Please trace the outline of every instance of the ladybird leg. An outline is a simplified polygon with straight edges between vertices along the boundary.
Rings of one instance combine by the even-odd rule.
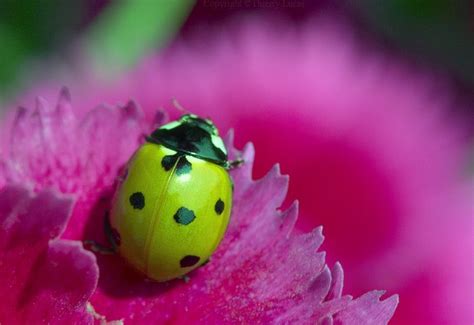
[[[244,162],[245,162],[243,158],[237,158],[236,160],[230,161],[229,162],[228,169],[233,170],[231,169],[237,168],[244,164]]]
[[[106,211],[105,215],[104,216],[104,231],[105,235],[111,246],[111,250],[115,253],[118,249],[118,245],[116,237],[114,234],[114,232],[110,223],[109,215],[109,211]]]
[[[180,279],[184,281],[185,283],[189,283],[190,279],[191,278],[187,275],[181,275],[183,276],[179,276],[178,279]]]
[[[85,247],[96,253],[98,253],[106,255],[115,254],[117,250],[117,244],[115,241],[109,219],[108,212],[106,212],[104,218],[104,230],[106,237],[111,245],[113,247],[108,247],[101,244],[93,240],[87,240],[83,241]]]
[[[105,246],[93,240],[84,240],[83,243],[86,249],[88,249],[96,253],[99,253],[104,255],[108,255],[115,254],[115,250],[113,248]]]

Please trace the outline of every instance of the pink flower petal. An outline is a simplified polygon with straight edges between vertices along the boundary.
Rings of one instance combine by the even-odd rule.
[[[471,302],[474,296],[474,271],[470,256],[474,254],[472,218],[472,179],[466,170],[473,139],[466,126],[472,123],[472,118],[456,115],[466,103],[453,96],[450,85],[445,81],[387,54],[334,19],[316,20],[293,29],[278,21],[260,19],[247,21],[242,20],[180,40],[165,53],[145,60],[134,70],[110,84],[97,81],[97,71],[87,71],[64,84],[73,84],[80,114],[85,114],[91,105],[103,101],[114,103],[134,98],[143,106],[145,119],[151,119],[158,106],[165,105],[174,97],[185,107],[196,113],[211,116],[223,131],[233,126],[238,132],[237,145],[252,138],[258,153],[254,174],[263,175],[276,162],[280,162],[283,170],[292,176],[288,197],[300,199],[301,215],[296,228],[303,232],[322,224],[329,239],[324,243],[330,262],[341,260],[347,273],[346,284],[349,292],[361,294],[371,288],[383,288],[400,294],[403,302],[394,317],[393,323],[447,324],[474,323]],[[33,95],[49,93],[51,99],[63,81],[42,84],[43,91],[35,90]]]
[[[128,323],[190,323],[273,322],[278,323],[316,321],[330,317],[350,306],[351,297],[341,297],[342,281],[342,269],[336,264],[333,276],[325,263],[324,253],[318,251],[323,240],[320,227],[304,235],[291,234],[299,212],[297,202],[284,212],[278,210],[286,197],[289,177],[281,175],[277,165],[263,178],[254,182],[251,177],[254,155],[253,146],[249,143],[241,154],[232,147],[232,133],[227,140],[232,157],[242,156],[246,162],[243,167],[232,172],[235,188],[232,220],[224,240],[209,264],[192,273],[190,283],[177,280],[162,284],[151,282],[129,268],[119,256],[97,256],[101,277],[91,301],[94,310],[109,320],[124,320]],[[134,103],[118,108],[100,107],[89,112],[81,119],[74,117],[64,90],[54,110],[44,100],[37,101],[37,108],[32,114],[22,109],[17,116],[12,136],[15,147],[11,152],[11,160],[6,166],[6,179],[33,183],[38,190],[52,185],[65,192],[74,193],[77,197],[72,218],[64,235],[69,238],[103,240],[103,216],[107,210],[115,179],[121,168],[142,139],[142,135],[152,128],[153,122],[147,124]],[[387,303],[375,301],[368,307],[386,316],[380,319],[382,324],[391,317],[397,303],[396,298]],[[61,285],[68,287],[71,283],[66,281]],[[36,139],[33,146],[27,139]],[[83,262],[75,261],[72,268]]]
[[[33,194],[23,187],[9,185],[0,190],[0,279],[0,294],[1,298],[0,311],[0,322],[5,324],[46,323],[91,323],[93,318],[86,310],[86,303],[96,288],[98,277],[98,271],[93,254],[84,250],[80,243],[61,240],[57,239],[66,225],[71,210],[72,200],[58,196],[50,191],[43,191],[37,194]]]
[[[334,318],[334,324],[351,324],[356,325],[383,324],[388,322],[394,313],[393,305],[398,303],[397,297],[393,296],[381,302],[380,298],[384,292],[372,291],[351,302],[347,308],[337,313]]]

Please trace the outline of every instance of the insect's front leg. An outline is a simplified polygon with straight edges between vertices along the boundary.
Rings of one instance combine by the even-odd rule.
[[[230,161],[229,160],[228,169],[231,170],[237,168],[243,165],[245,161],[243,158],[237,158],[237,159]]]
[[[84,240],[83,242],[85,247],[94,252],[106,255],[116,254],[118,247],[114,237],[113,231],[110,222],[108,212],[106,212],[104,216],[104,230],[106,237],[111,245],[111,247],[108,247],[97,242],[93,240]]]
[[[112,248],[101,244],[93,240],[84,240],[83,243],[85,248],[94,252],[95,253],[97,253],[105,255],[111,255],[116,253],[116,251]]]

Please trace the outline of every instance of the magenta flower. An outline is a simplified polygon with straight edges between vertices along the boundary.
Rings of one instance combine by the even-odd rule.
[[[0,291],[1,295],[0,320],[1,324],[66,323],[92,323],[93,319],[92,315],[86,311],[86,304],[97,284],[98,270],[94,255],[84,250],[79,242],[57,239],[66,225],[73,201],[57,195],[47,190],[35,195],[23,187],[7,185],[0,192],[0,278]]]
[[[308,234],[294,235],[292,230],[297,218],[297,203],[284,211],[277,210],[286,196],[288,178],[281,175],[277,166],[258,182],[251,179],[254,150],[250,144],[241,152],[247,163],[233,173],[235,188],[235,204],[231,224],[223,242],[209,264],[192,273],[189,283],[177,280],[166,283],[153,283],[132,270],[117,256],[96,256],[101,276],[96,288],[97,268],[93,256],[83,250],[79,243],[55,239],[66,223],[71,201],[61,199],[45,189],[53,187],[74,197],[73,212],[63,237],[77,240],[92,239],[103,240],[101,224],[114,188],[114,182],[121,168],[149,131],[163,120],[164,114],[156,114],[154,120],[147,120],[133,102],[121,107],[97,107],[81,118],[75,116],[71,106],[68,92],[63,89],[56,107],[39,98],[34,111],[19,108],[10,129],[10,140],[3,151],[0,200],[2,215],[1,231],[8,242],[1,246],[0,274],[5,274],[1,296],[19,297],[5,303],[0,318],[1,322],[58,322],[91,323],[93,317],[98,321],[122,320],[126,323],[270,323],[319,322],[323,324],[386,324],[391,317],[399,300],[396,295],[381,301],[382,292],[370,292],[357,299],[342,295],[343,275],[341,266],[337,263],[331,269],[326,265],[324,253],[318,251],[323,239],[320,227]],[[35,197],[23,188],[13,187],[12,183],[31,184],[38,193]],[[228,135],[227,143],[232,149],[232,135]],[[233,148],[230,155],[235,156],[239,153]]]
[[[91,131],[66,132],[72,139],[64,148],[79,156],[82,164],[67,162],[88,173],[73,186],[57,169],[55,182],[43,177],[35,178],[41,187],[62,184],[64,191],[82,193],[65,236],[72,239],[99,238],[101,230],[98,224],[112,189],[112,182],[120,165],[139,143],[128,142],[149,131],[158,108],[177,98],[182,105],[196,113],[212,117],[222,129],[236,128],[237,143],[241,145],[250,138],[255,142],[257,150],[254,173],[261,176],[277,160],[292,177],[289,199],[300,198],[302,215],[295,227],[301,233],[323,223],[329,238],[325,244],[331,258],[340,258],[349,271],[346,280],[349,291],[359,294],[375,287],[401,293],[401,302],[393,323],[461,324],[474,322],[471,305],[474,270],[468,256],[472,255],[473,241],[470,183],[462,169],[468,150],[464,124],[455,118],[447,119],[452,101],[447,86],[391,58],[360,46],[350,29],[330,21],[320,21],[291,31],[274,22],[248,21],[229,25],[213,33],[197,34],[190,40],[178,42],[166,53],[145,61],[135,70],[111,84],[98,81],[98,75],[89,71],[70,80],[46,83],[31,92],[54,98],[61,84],[73,85],[76,114]],[[192,315],[207,311],[204,299],[233,296],[232,304],[238,316],[253,314],[243,312],[245,306],[254,307],[266,314],[269,304],[281,311],[278,302],[251,304],[257,293],[226,291],[225,295],[215,290],[187,297],[179,283],[171,290],[134,287],[139,278],[129,286],[115,286],[134,273],[117,272],[121,260],[98,256],[102,277],[91,303],[109,319],[119,319],[121,310],[128,313],[130,305],[152,314],[155,306],[168,309],[190,299],[199,307]],[[234,283],[241,290],[260,287],[238,285],[250,282],[246,277],[272,268],[255,265],[259,271],[247,275],[243,269],[220,265],[220,260],[196,272],[197,284],[205,276],[216,276],[220,267],[235,273],[224,279],[227,272],[207,283],[225,288]],[[305,289],[289,303],[281,293],[287,291],[288,282],[301,283],[296,274],[284,269],[291,277],[265,288],[265,292],[277,293],[297,315],[309,315],[302,309],[314,311],[328,303],[308,304],[309,289]],[[237,238],[244,239],[251,251],[266,251],[268,238],[274,241],[275,255],[281,248],[270,226],[258,242],[253,228],[275,219],[257,217],[258,224],[242,222],[244,232]],[[336,313],[367,323],[359,317],[379,313],[378,293],[372,293],[352,302],[349,309]],[[132,97],[143,107],[144,118],[129,104],[123,113],[112,112],[110,108],[88,113],[89,109],[100,102],[125,103]],[[269,198],[264,215],[273,213],[285,196],[278,186],[266,186]],[[223,259],[237,247],[230,243],[234,227],[217,255]],[[99,138],[98,148],[108,147],[107,138],[113,136],[114,151],[93,148]],[[37,149],[32,149],[23,160],[39,161]],[[153,300],[161,290],[175,300]],[[253,185],[277,182],[274,174]],[[224,303],[220,301],[210,306],[221,315]],[[243,189],[249,186],[250,174],[239,181]],[[244,210],[236,209],[237,220],[246,220]],[[339,278],[336,264],[331,273],[333,283]],[[134,311],[129,313],[142,320],[143,313]],[[391,310],[393,301],[387,300],[384,308]],[[325,299],[334,297],[333,285]],[[316,246],[318,233],[313,233],[314,241],[307,240]],[[110,269],[114,270],[105,278],[103,268]],[[92,215],[91,220],[87,224],[83,215]],[[244,255],[234,261],[240,266]],[[129,128],[118,134],[116,129]],[[384,318],[390,312],[379,312]],[[110,120],[106,127],[101,120]],[[28,150],[22,149],[20,155],[25,155]],[[97,203],[99,195],[105,199]],[[305,263],[313,263],[305,256]]]
[[[464,171],[472,135],[466,132],[465,122],[452,113],[455,107],[448,85],[430,75],[424,74],[388,55],[379,53],[366,41],[358,41],[350,29],[330,21],[319,21],[291,31],[276,21],[246,21],[179,41],[165,54],[145,60],[138,68],[111,84],[100,82],[97,75],[89,71],[75,79],[43,84],[31,93],[53,97],[62,84],[73,85],[79,117],[98,102],[123,103],[132,97],[142,105],[146,120],[152,119],[157,109],[176,97],[182,105],[196,113],[211,116],[223,130],[235,127],[238,145],[252,138],[258,153],[254,171],[259,177],[277,160],[292,177],[289,199],[299,198],[301,203],[301,217],[295,227],[305,232],[322,223],[329,238],[325,244],[331,258],[341,259],[348,274],[346,284],[351,292],[359,294],[373,288],[385,288],[401,294],[402,302],[395,315],[394,323],[462,324],[474,322],[471,304],[473,300],[474,270],[469,258],[474,246],[472,228],[472,179],[467,179]]]

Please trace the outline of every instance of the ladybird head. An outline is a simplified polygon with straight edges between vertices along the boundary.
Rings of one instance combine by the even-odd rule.
[[[205,119],[193,114],[185,114],[179,120],[168,123],[157,129],[148,137],[148,141],[161,144],[173,150],[187,154],[224,166],[228,166],[228,159],[227,150],[221,137],[219,136],[218,129],[210,119]]]
[[[181,117],[179,121],[181,123],[186,123],[190,125],[196,126],[202,129],[207,131],[209,134],[213,135],[218,136],[218,129],[210,119],[205,119],[193,114],[186,114]]]

